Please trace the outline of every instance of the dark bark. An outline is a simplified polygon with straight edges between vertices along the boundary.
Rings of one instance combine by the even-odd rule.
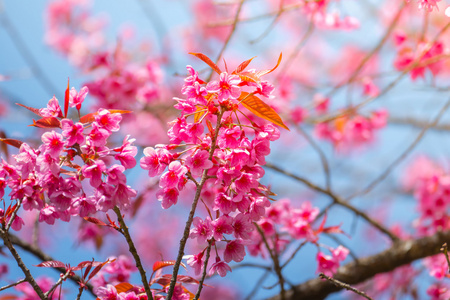
[[[361,283],[373,277],[378,274],[391,271],[398,267],[408,264],[416,260],[440,253],[440,249],[444,243],[450,244],[450,231],[445,232],[440,232],[430,236],[413,240],[405,240],[395,243],[388,249],[375,255],[359,259],[357,262],[353,262],[339,268],[337,273],[332,277],[338,280],[351,285]],[[340,291],[343,287],[337,287],[328,281],[317,278],[298,285],[293,289],[286,291],[287,299],[294,300],[300,299],[303,300],[311,299],[316,300],[325,299],[329,294]],[[280,300],[282,296],[278,295],[268,299],[271,300]]]

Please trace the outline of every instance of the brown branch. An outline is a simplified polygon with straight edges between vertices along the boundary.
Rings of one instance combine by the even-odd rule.
[[[37,283],[29,270],[14,247],[10,239],[10,236],[8,232],[4,231],[4,229],[0,229],[0,236],[3,240],[5,245],[13,256],[17,264],[22,271],[25,276],[26,281],[31,285],[33,289],[39,297],[41,299],[42,299],[46,300],[47,298],[44,294],[42,290]]]
[[[447,263],[448,267],[448,271],[450,274],[450,261],[448,253],[448,248],[447,243],[443,243],[442,248],[439,250],[442,251],[445,256]]]
[[[397,268],[411,263],[416,260],[435,255],[440,253],[440,249],[443,243],[450,241],[450,230],[443,232],[439,232],[433,235],[417,239],[400,241],[388,249],[375,255],[359,259],[358,262],[353,262],[339,268],[337,273],[334,276],[335,279],[352,285],[361,283],[373,277],[378,274],[392,271]],[[296,286],[287,292],[289,300],[299,299],[312,299],[316,300],[325,299],[329,294],[340,291],[343,287],[337,287],[329,282],[318,279],[313,279]],[[269,299],[271,300],[280,300],[282,296],[278,295]]]
[[[43,252],[40,248],[28,243],[24,241],[18,237],[10,233],[9,234],[9,238],[12,244],[18,246],[24,250],[38,258],[43,261],[53,261],[56,260],[52,257]],[[78,284],[81,280],[81,278],[77,275],[75,275],[69,278],[69,279],[75,283]],[[93,286],[89,283],[85,286],[87,286],[90,293],[95,296],[93,292]],[[52,269],[59,271],[60,273],[64,273],[67,271],[63,268],[54,268]]]
[[[266,247],[273,262],[273,267],[276,274],[278,278],[278,283],[280,286],[281,291],[280,292],[281,299],[284,300],[286,299],[286,292],[284,286],[285,279],[284,278],[282,274],[278,254],[275,246],[273,250],[272,250],[269,245],[264,233],[257,223],[253,223],[262,238],[263,242]]]
[[[339,205],[348,209],[365,220],[380,231],[385,234],[394,242],[398,241],[398,237],[388,229],[365,213],[344,200],[340,197],[332,192],[325,189],[312,183],[308,180],[302,177],[296,175],[280,168],[267,162],[265,166],[280,173],[296,180],[305,184],[310,188],[330,197],[335,204]]]
[[[196,191],[186,224],[183,233],[183,235],[180,241],[180,245],[176,261],[173,268],[173,271],[169,289],[167,293],[166,300],[171,300],[174,290],[177,279],[179,269],[182,259],[184,255],[184,251],[190,231],[190,228],[192,224],[198,202],[200,198],[201,192],[205,183],[207,179],[207,174],[208,170],[203,170],[201,179],[197,186]],[[212,160],[213,155],[216,148],[216,144],[222,119],[223,111],[221,111],[217,117],[217,122],[215,130],[214,135],[211,142],[211,147],[209,151],[209,160]]]
[[[377,44],[360,62],[349,78],[339,84],[329,93],[328,93],[327,97],[331,97],[334,93],[344,86],[354,81],[358,76],[363,69],[366,64],[372,56],[376,54],[382,47],[388,39],[398,22],[405,6],[405,2],[402,2],[397,12],[389,26],[387,30],[382,38]]]
[[[366,194],[370,192],[373,188],[386,178],[395,167],[409,155],[416,146],[422,139],[426,133],[432,126],[436,126],[444,113],[445,113],[450,106],[450,98],[440,110],[438,114],[430,124],[424,128],[422,130],[413,142],[409,146],[409,147],[404,150],[402,154],[395,159],[386,169],[383,173],[382,173],[376,178],[364,189],[348,197],[345,201],[348,201],[353,198],[357,196],[361,196]]]
[[[148,298],[153,300],[153,298],[146,275],[145,269],[143,267],[139,256],[133,242],[129,233],[128,228],[125,223],[119,208],[116,205],[113,210],[116,214],[120,225],[120,231],[124,236],[127,242],[129,247],[129,251],[132,255],[135,260],[136,266],[138,269],[141,276],[141,280],[143,284],[146,294]]]
[[[231,30],[225,42],[216,59],[216,63],[220,63],[219,62],[229,43],[237,27],[237,25],[239,21],[239,16],[243,5],[245,1],[246,0],[240,0],[239,4],[232,26]],[[210,81],[212,76],[214,72],[212,69],[208,77],[207,82]]]
[[[420,128],[429,127],[432,129],[440,131],[450,131],[450,124],[437,124],[433,126],[434,125],[429,122],[424,120],[419,120],[414,118],[406,117],[407,118],[390,117],[388,121],[389,123],[399,125],[405,125],[412,126]]]
[[[202,276],[199,282],[199,285],[195,296],[193,300],[198,300],[200,296],[206,276],[207,270],[207,266],[210,258],[210,254],[212,245],[212,240],[210,240],[206,251],[206,255],[204,264],[204,268],[202,274]]]
[[[321,279],[325,279],[329,281],[338,287],[346,289],[355,293],[361,296],[367,298],[365,299],[373,300],[372,298],[368,296],[365,292],[360,291],[357,289],[345,283],[328,276],[322,273],[320,273],[319,276]]]
[[[14,283],[1,287],[0,286],[0,291],[2,291],[15,286],[25,282],[27,281],[26,279],[22,279]]]

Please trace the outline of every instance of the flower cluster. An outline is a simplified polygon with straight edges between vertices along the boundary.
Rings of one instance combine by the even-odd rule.
[[[418,157],[409,167],[405,173],[404,182],[405,188],[413,189],[415,198],[418,200],[418,210],[421,216],[415,222],[419,235],[425,235],[432,234],[438,231],[450,228],[449,216],[450,200],[450,176],[438,165],[426,157]]]
[[[416,42],[408,38],[408,36],[402,32],[397,32],[395,35],[395,44],[397,48],[397,57],[395,58],[394,65],[398,71],[403,71],[408,70],[412,80],[416,80],[418,78],[424,78],[426,70],[429,70],[433,76],[439,75],[445,68],[445,61],[438,58],[448,52],[443,42],[438,40],[429,42],[425,41]]]
[[[160,99],[164,89],[163,74],[160,64],[163,60],[149,59],[138,59],[133,50],[128,50],[127,43],[132,37],[132,29],[124,30],[111,45],[106,39],[104,31],[106,23],[101,17],[92,16],[89,6],[91,1],[65,0],[56,0],[49,5],[47,13],[48,17],[46,39],[47,43],[54,49],[65,56],[83,73],[92,77],[84,84],[89,88],[90,94],[96,99],[95,108],[115,109],[119,108],[131,110],[137,112],[123,119],[128,125],[126,131],[134,136],[142,135],[141,143],[153,143],[157,140],[161,141],[165,128],[160,123],[160,116],[156,110],[148,110],[147,108],[156,104],[161,105]],[[148,47],[148,42],[143,42],[138,47],[144,48]],[[149,134],[144,134],[149,128],[153,131]]]
[[[325,233],[331,234],[334,233],[342,233],[341,229],[337,226],[325,227],[326,217],[324,217],[320,225],[314,226],[314,222],[318,217],[320,211],[317,207],[313,207],[309,201],[303,202],[299,208],[293,207],[289,199],[281,199],[270,206],[266,211],[266,215],[257,222],[258,225],[263,232],[267,243],[276,253],[280,253],[284,250],[291,240],[286,237],[286,233],[293,239],[311,243],[317,245],[320,234]],[[338,246],[335,250],[331,249],[332,256],[325,255],[319,251],[316,257],[318,264],[318,271],[328,275],[336,272],[337,268],[339,267],[340,261],[344,260],[349,251],[342,246]],[[264,257],[267,256],[267,250],[262,238],[258,233],[252,233],[254,243],[247,246],[250,254],[254,256],[260,255]]]
[[[77,121],[67,118],[68,106],[80,108],[88,89],[84,88],[78,93],[75,89],[66,92],[66,104],[63,112],[56,98],[50,99],[46,108],[41,109],[27,108],[42,117],[38,121],[34,121],[35,126],[43,128],[55,128],[60,129],[44,132],[41,137],[42,143],[38,148],[34,148],[27,144],[16,140],[8,142],[20,147],[18,155],[13,155],[15,164],[11,164],[3,160],[0,165],[0,193],[2,197],[8,187],[10,200],[27,210],[39,210],[39,221],[53,224],[58,219],[68,222],[72,216],[86,217],[98,211],[105,212],[117,205],[122,208],[127,207],[130,203],[130,199],[136,196],[136,191],[127,186],[127,181],[124,171],[136,165],[135,156],[137,152],[137,148],[131,144],[135,141],[127,136],[120,147],[109,148],[108,141],[113,133],[119,130],[119,124],[122,118],[121,113],[113,113],[105,109],[100,109],[95,113],[84,116]],[[0,213],[2,224],[7,224],[9,219],[12,215],[12,208]],[[17,214],[12,223],[12,228],[19,231],[24,221]]]
[[[187,66],[189,74],[182,89],[185,99],[178,99],[175,107],[181,111],[180,117],[170,123],[171,127],[168,132],[170,144],[144,149],[145,156],[141,161],[141,167],[148,171],[149,176],[160,176],[158,198],[162,205],[166,209],[177,203],[180,191],[184,189],[188,181],[194,181],[210,216],[202,217],[198,216],[194,218],[189,238],[196,239],[200,243],[225,241],[226,245],[223,260],[218,255],[210,270],[210,274],[216,272],[223,277],[230,269],[226,263],[233,261],[241,261],[245,255],[244,245],[252,239],[253,223],[260,219],[270,205],[268,188],[260,183],[265,171],[260,167],[265,164],[265,158],[270,152],[270,142],[280,138],[279,130],[271,124],[241,123],[236,113],[242,113],[240,104],[249,99],[255,102],[253,109],[258,109],[257,105],[267,105],[254,95],[269,96],[274,87],[266,81],[259,80],[257,71],[249,71],[253,76],[241,76],[237,70],[232,73],[220,72],[219,79],[207,83],[200,79],[197,72],[192,67]],[[199,273],[203,267],[204,251],[190,258],[187,262]],[[179,148],[183,149],[178,152],[171,151]]]
[[[320,123],[315,127],[316,135],[321,139],[327,140],[333,143],[333,145],[337,148],[351,149],[355,147],[365,145],[374,140],[374,132],[386,126],[388,114],[386,110],[380,110],[373,112],[369,117],[357,114],[351,116],[345,115],[332,121]]]

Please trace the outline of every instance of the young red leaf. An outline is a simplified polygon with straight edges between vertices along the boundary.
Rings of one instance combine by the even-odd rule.
[[[116,289],[118,294],[121,293],[126,292],[134,288],[134,286],[129,283],[123,282],[124,283],[120,283],[116,285],[115,286]]]
[[[176,262],[175,260],[172,260],[168,261],[158,261],[154,263],[153,268],[153,272],[157,271],[158,270],[167,266],[171,266],[175,264]],[[187,269],[184,263],[182,262],[181,261],[181,267],[182,265],[187,272]]]
[[[68,77],[67,87],[65,93],[64,110],[64,117],[66,118],[67,116],[69,104],[70,94],[69,79]]]
[[[108,259],[108,260],[102,263],[98,262],[95,263],[99,263],[91,273],[88,278],[88,281],[98,273],[104,266],[105,265],[107,264],[115,261],[115,259],[111,260]]]
[[[41,116],[42,117],[41,113],[40,115],[40,110],[36,108],[29,107],[19,103],[17,103],[15,104],[25,108],[29,110],[37,115]]]
[[[254,114],[279,126],[289,130],[289,129],[283,122],[280,116],[276,112],[276,111],[263,101],[257,97],[253,95],[246,92],[242,92],[238,100],[241,100],[242,105]]]
[[[275,67],[269,70],[264,70],[256,72],[258,77],[260,77],[264,75],[268,74],[272,72],[276,69],[277,69],[282,59],[282,54],[281,52],[277,63]]]
[[[0,141],[4,143],[12,146],[17,148],[21,148],[20,147],[23,143],[24,142],[14,139],[4,138],[0,138]]]
[[[39,267],[44,267],[61,268],[65,268],[65,264],[63,262],[57,261],[46,261],[34,266]]]
[[[84,217],[85,220],[94,224],[102,226],[107,226],[107,224],[93,217]]]
[[[209,58],[205,55],[201,53],[194,53],[190,52],[189,54],[193,55],[200,59],[210,66],[216,73],[220,74],[222,73],[219,67]]]
[[[199,281],[195,279],[190,276],[184,275],[178,275],[177,278],[177,282],[191,284],[199,284]]]
[[[247,85],[248,83],[249,82],[258,83],[260,82],[260,78],[254,73],[250,72],[241,72],[243,73],[235,74],[240,78],[242,82],[241,81],[240,85]]]
[[[246,69],[246,68],[250,63],[250,62],[257,56],[253,57],[252,58],[245,61],[240,64],[236,69],[236,70],[233,71],[232,74],[236,74],[240,73]]]
[[[60,122],[57,118],[53,117],[46,117],[36,121],[36,120],[33,119],[33,124],[32,124],[28,126],[33,126],[41,128],[59,128],[61,127]]]
[[[93,113],[90,113],[85,115],[81,117],[79,121],[84,124],[90,123],[95,121],[95,116],[99,113],[97,112]],[[109,109],[107,110],[111,113],[118,113],[122,114],[131,113],[132,111],[127,110]]]

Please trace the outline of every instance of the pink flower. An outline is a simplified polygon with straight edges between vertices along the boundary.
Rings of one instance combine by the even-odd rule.
[[[114,300],[118,299],[118,296],[116,288],[113,285],[109,284],[105,287],[101,287],[97,288],[95,292],[98,297],[102,300]]]
[[[224,252],[224,258],[225,262],[229,263],[232,259],[236,262],[240,262],[244,259],[245,255],[245,248],[243,244],[238,240],[234,240],[229,242],[228,241],[226,248]]]
[[[112,149],[116,152],[120,152],[114,156],[115,159],[120,161],[123,166],[127,169],[131,169],[132,168],[136,165],[136,161],[135,157],[137,153],[137,147],[131,145],[135,141],[135,139],[131,139],[129,140],[130,135],[128,135],[124,138],[123,143],[123,145],[119,148]]]
[[[83,176],[87,178],[90,178],[90,182],[91,186],[96,188],[100,186],[102,182],[101,178],[104,171],[106,171],[106,167],[105,163],[101,160],[97,160],[91,165],[87,165],[83,166],[82,171]]]
[[[220,102],[229,99],[237,99],[240,95],[241,91],[239,86],[238,86],[241,81],[239,76],[234,75],[230,75],[226,72],[221,72],[219,82],[215,81],[209,82],[206,87],[209,92],[213,93],[217,93],[218,101]]]
[[[187,172],[187,168],[184,166],[178,161],[174,161],[170,163],[167,173],[166,171],[162,176],[161,175],[159,186],[162,188],[170,188],[178,186],[179,183]]]
[[[103,128],[111,132],[114,132],[119,130],[120,126],[119,124],[122,119],[122,117],[120,113],[111,113],[106,109],[100,108],[98,111],[97,115],[95,115],[95,121],[101,129],[102,128]]]
[[[249,239],[250,235],[254,228],[252,223],[250,220],[248,215],[245,215],[241,213],[234,218],[232,226],[233,226],[234,232],[235,233],[233,233],[236,238]]]
[[[230,212],[235,210],[236,206],[236,205],[233,201],[232,202],[230,197],[223,193],[218,193],[214,200],[215,206],[214,205],[214,210],[219,210],[223,213],[225,214],[229,214]]]
[[[136,197],[137,193],[135,190],[125,184],[120,184],[118,185],[117,185],[115,190],[113,193],[114,200],[116,205],[117,205],[121,208],[126,208],[130,203],[130,199]]]
[[[207,103],[205,96],[206,97],[208,93],[208,92],[205,87],[201,86],[199,82],[195,82],[191,85],[187,85],[182,88],[182,93],[188,97],[188,99],[193,101],[193,104],[198,105],[206,105]]]
[[[141,168],[149,171],[148,174],[151,178],[152,177],[162,174],[167,165],[169,161],[169,157],[170,155],[168,151],[164,149],[155,149],[151,147],[146,147],[143,152],[145,156],[140,160],[140,164]]]
[[[213,236],[216,241],[219,241],[223,239],[223,234],[229,234],[233,233],[233,227],[231,226],[232,220],[232,218],[226,215],[222,215],[217,219],[211,222],[211,223],[213,230]]]
[[[204,243],[208,240],[212,238],[213,234],[213,232],[210,218],[208,217],[204,220],[203,220],[199,217],[195,217],[193,220],[193,227],[190,231],[190,233],[189,237],[193,239],[197,238],[198,243]]]
[[[53,98],[49,100],[48,105],[47,103],[47,108],[43,108],[39,110],[40,115],[43,117],[63,117],[60,105],[59,105],[58,101],[54,95]]]
[[[52,225],[54,224],[55,220],[59,218],[59,216],[55,209],[55,207],[51,206],[46,206],[46,207],[40,210],[39,221],[40,222],[44,222],[44,220],[47,224]]]
[[[70,147],[77,143],[81,145],[84,141],[85,139],[83,135],[83,131],[84,129],[82,124],[78,122],[78,123],[74,124],[72,120],[68,119],[62,119],[61,122],[62,134],[66,139],[66,146]]]
[[[237,192],[240,193],[249,193],[252,188],[255,189],[258,187],[259,183],[256,179],[253,173],[242,173],[242,174],[234,183]]]
[[[344,247],[340,245],[335,249],[331,251],[333,255],[325,255],[321,252],[318,253],[316,258],[318,262],[318,268],[317,272],[321,272],[328,276],[333,276],[334,273],[336,273],[341,261],[345,260],[345,259],[349,252],[349,250]]]
[[[47,132],[42,135],[41,139],[45,146],[44,147],[44,152],[49,154],[52,158],[57,159],[59,159],[59,156],[64,147],[64,143],[62,135],[54,131],[50,131],[52,132]]]
[[[198,150],[200,151],[196,151],[193,155],[188,156],[185,162],[185,165],[190,168],[189,169],[192,175],[195,176],[199,176],[204,172],[202,171],[206,169],[210,169],[213,165],[213,164],[209,159],[209,155],[208,151],[204,150]]]
[[[85,86],[81,88],[80,92],[77,93],[74,87],[70,91],[69,102],[69,106],[72,107],[76,107],[77,111],[81,109],[81,106],[89,90],[86,86]]]
[[[102,147],[106,145],[106,141],[111,134],[109,130],[99,127],[99,126],[95,121],[92,125],[92,129],[90,133],[89,134],[89,140],[95,148],[96,147]]]
[[[167,209],[172,206],[176,204],[178,199],[179,193],[178,189],[174,187],[170,188],[169,187],[165,187],[157,192],[156,196],[157,196],[158,201],[161,201],[161,204],[163,209]]]
[[[213,264],[210,269],[208,273],[211,276],[217,272],[221,277],[225,277],[227,272],[232,272],[232,271],[229,265],[226,263],[222,261],[221,261],[219,257],[216,257],[216,263]]]
[[[203,269],[204,264],[203,259],[203,252],[200,253],[196,255],[192,255],[188,258],[187,263],[187,264],[193,268],[194,268],[195,274],[196,275],[200,275],[200,274]]]

